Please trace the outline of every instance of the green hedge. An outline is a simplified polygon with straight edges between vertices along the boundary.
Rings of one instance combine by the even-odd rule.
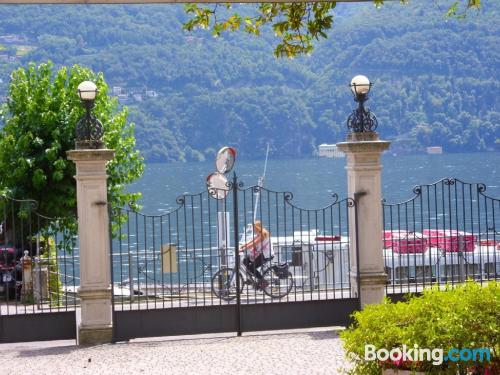
[[[500,283],[493,282],[483,285],[473,282],[468,282],[461,285],[440,290],[435,288],[424,291],[421,296],[411,297],[405,302],[392,303],[387,299],[379,304],[367,305],[362,311],[354,313],[354,324],[341,334],[348,357],[355,365],[350,374],[380,375],[382,368],[396,368],[422,371],[429,374],[489,374],[500,373],[500,362],[498,356],[500,349],[499,323],[500,319]],[[451,349],[492,348],[491,362],[460,361],[456,362],[446,361],[439,365],[434,365],[428,361],[408,361],[404,363],[390,361],[382,362],[365,360],[365,344],[372,344],[378,349],[387,349],[400,348],[404,345],[413,348],[416,343],[419,348],[442,348],[445,355]]]
[[[40,258],[40,266],[47,265],[49,273],[48,278],[48,284],[49,302],[52,307],[58,307],[62,306],[64,299],[64,294],[60,271],[58,263],[57,250],[57,246],[54,237],[50,236],[42,236],[40,242],[41,251]]]

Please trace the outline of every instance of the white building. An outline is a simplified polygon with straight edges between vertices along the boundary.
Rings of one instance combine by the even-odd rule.
[[[120,86],[113,86],[112,91],[114,96],[118,96],[122,94],[123,94],[122,87]]]
[[[336,144],[320,144],[318,148],[318,156],[323,157],[338,158],[345,157],[344,153],[338,150]]]
[[[429,146],[431,147],[427,147],[426,150],[427,154],[442,154],[443,152],[443,150],[441,146]]]

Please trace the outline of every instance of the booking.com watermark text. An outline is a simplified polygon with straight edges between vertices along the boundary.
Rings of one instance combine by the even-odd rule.
[[[402,345],[402,347],[389,349],[381,348],[377,349],[375,345],[369,344],[365,344],[365,360],[370,361],[378,360],[383,362],[389,360],[395,362],[430,362],[434,365],[438,366],[447,361],[454,362],[462,361],[491,362],[491,348],[472,348],[474,349],[464,348],[461,349],[453,348],[446,352],[441,348],[421,348],[416,344],[412,346]]]

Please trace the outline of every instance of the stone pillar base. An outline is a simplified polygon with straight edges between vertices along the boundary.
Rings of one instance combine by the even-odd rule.
[[[90,325],[86,324],[82,321],[82,309],[78,308],[75,315],[76,317],[77,335],[76,339],[77,345],[87,346],[104,344],[113,342],[113,325],[104,323]]]
[[[387,282],[387,273],[373,273],[361,272],[360,277],[359,297],[361,302],[362,309],[366,304],[380,303],[386,295],[385,291],[385,287]],[[356,295],[358,293],[357,286],[357,278],[355,277],[355,273],[353,273],[351,284],[355,290]]]
[[[365,273],[361,272],[360,277],[360,293],[361,305],[362,309],[366,304],[380,303],[385,296],[385,288],[387,281],[387,273]]]
[[[91,328],[83,327],[79,326],[77,334],[77,345],[97,345],[104,344],[112,342],[113,336],[112,327],[98,328]]]

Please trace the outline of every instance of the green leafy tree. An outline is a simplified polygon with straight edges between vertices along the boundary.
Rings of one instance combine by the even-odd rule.
[[[241,30],[252,35],[260,35],[261,31],[265,26],[270,25],[273,31],[281,40],[275,48],[274,53],[277,57],[285,57],[292,58],[298,55],[309,54],[313,51],[313,41],[322,38],[327,38],[327,31],[333,27],[334,17],[332,11],[336,6],[335,0],[325,2],[262,3],[256,5],[253,14],[244,16],[236,12],[231,12],[232,4],[226,4],[221,7],[219,3],[210,7],[187,4],[184,10],[193,17],[184,24],[185,29],[191,31],[197,28],[211,29],[213,35],[217,37],[224,31],[236,31]],[[448,7],[446,13],[447,17],[465,18],[467,10],[480,7],[481,0],[460,0],[452,2],[446,1]],[[384,4],[384,0],[372,0],[377,8]],[[403,4],[409,2],[406,0],[399,0]]]
[[[2,109],[1,114],[4,126],[0,131],[0,191],[4,191],[8,196],[19,199],[33,199],[38,201],[37,213],[51,217],[66,218],[62,223],[63,228],[76,228],[76,199],[75,164],[66,158],[66,151],[74,149],[76,122],[85,114],[77,93],[77,87],[83,80],[91,80],[95,82],[99,90],[95,103],[94,113],[104,125],[104,141],[108,148],[115,150],[114,158],[107,164],[108,182],[108,199],[111,204],[121,206],[128,204],[135,207],[141,194],[126,191],[126,186],[141,176],[144,169],[143,158],[135,147],[134,124],[127,124],[127,108],[119,109],[117,100],[107,95],[108,88],[102,74],[97,74],[86,68],[76,65],[69,69],[64,67],[54,72],[53,63],[49,62],[37,66],[31,62],[27,68],[19,68],[12,73],[8,91],[9,99]]]

